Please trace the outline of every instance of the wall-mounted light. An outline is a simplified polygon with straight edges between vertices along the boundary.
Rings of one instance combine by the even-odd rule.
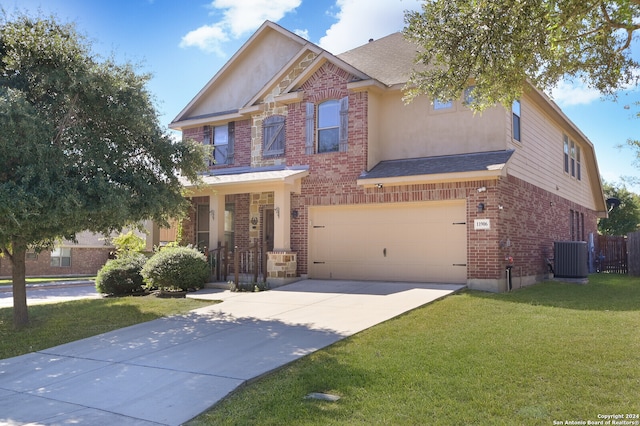
[[[297,209],[293,209],[291,212],[291,215],[293,219],[299,218],[298,217],[299,213]]]
[[[279,207],[275,207],[274,210],[278,218],[280,217],[280,209]]]
[[[482,193],[482,192],[486,192],[487,189],[484,185],[483,187],[479,187],[477,190],[477,192]]]
[[[254,226],[256,226],[258,224],[259,220],[257,216],[255,216],[250,219],[250,223]]]
[[[215,212],[214,210],[210,210],[209,213],[211,217],[212,220],[215,219]]]
[[[480,213],[484,211],[485,209],[485,205],[484,203],[480,203],[477,205],[477,209],[478,213]]]
[[[380,183],[376,183],[376,188],[381,189],[382,189],[382,184]]]

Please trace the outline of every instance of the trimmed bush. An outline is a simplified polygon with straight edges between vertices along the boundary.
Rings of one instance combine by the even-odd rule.
[[[141,271],[147,260],[145,255],[138,253],[132,253],[109,261],[99,270],[96,280],[96,288],[99,293],[116,296],[127,295],[138,293],[143,291],[144,282],[141,273]]]
[[[196,249],[188,247],[167,247],[152,256],[143,267],[142,271],[142,275],[148,287],[154,288],[174,290],[180,289],[181,290],[198,289],[203,287],[210,274],[210,269],[206,257]]]

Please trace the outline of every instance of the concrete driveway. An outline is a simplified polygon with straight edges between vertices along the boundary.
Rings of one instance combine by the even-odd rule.
[[[159,319],[46,350],[0,361],[0,424],[19,425],[29,423],[44,425],[80,424],[87,425],[178,425],[189,420],[220,400],[245,382],[365,329],[461,289],[461,285],[305,280],[263,293],[235,293],[219,290],[203,290],[190,296],[225,302],[195,310],[188,315]]]

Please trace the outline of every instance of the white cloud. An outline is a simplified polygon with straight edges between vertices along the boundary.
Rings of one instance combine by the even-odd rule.
[[[577,105],[587,105],[602,98],[602,94],[598,90],[587,87],[582,82],[574,83],[562,81],[551,91],[550,97],[561,107]]]
[[[215,53],[221,56],[225,56],[221,48],[220,44],[229,40],[229,38],[224,29],[218,23],[213,25],[205,25],[186,34],[182,39],[179,47],[197,47],[202,50],[209,53]]]
[[[336,5],[339,9],[336,15],[338,21],[329,28],[319,42],[320,47],[332,53],[337,54],[362,45],[372,38],[379,38],[401,30],[404,26],[404,10],[419,11],[422,2],[418,0],[379,0],[374,3],[369,0],[337,0]]]
[[[297,29],[293,31],[295,34],[305,39],[305,40],[309,40],[309,32],[307,29],[303,30],[299,29]]]
[[[222,11],[222,20],[213,24],[203,26],[186,34],[181,40],[180,47],[197,47],[207,52],[214,52],[223,57],[221,44],[232,39],[238,39],[244,35],[257,29],[265,20],[278,21],[287,13],[294,10],[300,6],[302,0],[214,0],[209,7],[215,11]]]

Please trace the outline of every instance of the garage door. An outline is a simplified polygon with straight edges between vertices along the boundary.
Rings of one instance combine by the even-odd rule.
[[[310,208],[309,250],[309,274],[311,278],[324,279],[388,280],[401,281],[455,283],[467,283],[466,202],[461,201],[345,206],[326,206]]]

